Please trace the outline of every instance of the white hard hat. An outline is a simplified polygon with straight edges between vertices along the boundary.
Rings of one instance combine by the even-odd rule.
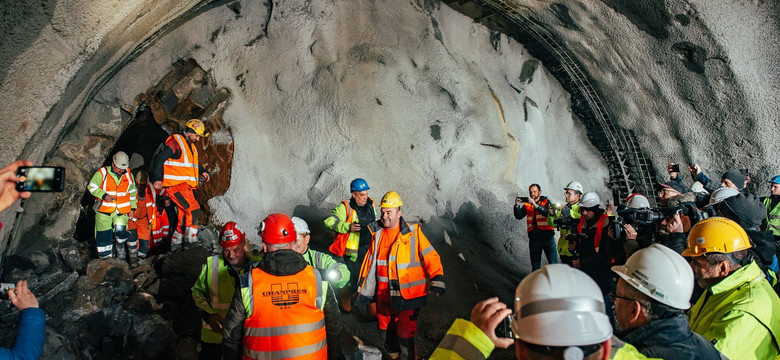
[[[634,209],[646,209],[650,208],[650,204],[647,198],[641,194],[635,193],[630,196],[627,202],[627,207]]]
[[[612,330],[609,319],[605,312],[605,306],[603,296],[599,287],[590,277],[583,272],[565,264],[554,264],[544,266],[525,277],[516,289],[514,312],[516,318],[512,325],[513,330],[517,337],[525,342],[547,346],[579,346],[599,344],[611,338]]]
[[[577,191],[581,194],[584,192],[583,187],[579,182],[575,181],[572,181],[564,187],[564,190],[572,190]]]
[[[654,244],[649,247],[639,250],[628,259],[625,265],[611,267],[612,271],[616,273],[631,286],[653,299],[666,305],[682,310],[690,308],[690,299],[694,285],[694,275],[691,267],[683,257],[669,248],[659,244]]]
[[[113,157],[113,164],[119,168],[124,170],[128,168],[129,166],[129,159],[128,155],[124,152],[122,151],[118,151]]]
[[[588,192],[584,194],[583,195],[580,202],[580,207],[589,208],[595,207],[600,205],[600,199],[598,195],[594,192]]]
[[[296,233],[310,233],[310,231],[308,225],[303,219],[299,217],[293,216],[291,219],[294,225],[294,226]]]
[[[693,183],[691,187],[691,191],[697,193],[709,194],[709,193],[704,187],[702,183],[698,181],[697,181]]]
[[[739,191],[735,189],[731,188],[722,187],[712,192],[710,199],[710,205],[718,204],[719,203],[730,197],[738,195]]]

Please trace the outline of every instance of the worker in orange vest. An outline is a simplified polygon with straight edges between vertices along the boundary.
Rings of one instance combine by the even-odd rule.
[[[259,232],[263,242],[264,257],[248,272],[240,275],[240,291],[234,296],[223,323],[223,360],[248,359],[279,359],[324,360],[328,358],[328,351],[326,333],[325,302],[333,297],[325,295],[322,274],[307,263],[303,256],[293,249],[297,236],[292,220],[286,214],[276,213],[267,216],[261,224]]]
[[[100,258],[107,258],[113,255],[114,245],[114,238],[116,238],[117,246],[117,257],[124,260],[126,256],[125,244],[130,236],[128,229],[128,214],[135,210],[137,203],[136,195],[137,191],[133,177],[128,171],[129,163],[129,158],[126,153],[119,151],[112,157],[112,165],[100,168],[93,176],[87,186],[87,190],[95,197],[95,235],[97,252]]]
[[[375,300],[379,328],[385,340],[385,349],[390,353],[399,353],[402,360],[416,359],[416,350],[414,341],[417,331],[417,319],[420,310],[426,303],[429,290],[438,296],[444,294],[445,290],[444,274],[439,255],[422,232],[419,225],[406,223],[401,215],[402,200],[396,192],[390,191],[384,195],[380,203],[381,219],[369,225],[373,240],[361,268],[355,307]]]
[[[172,250],[179,250],[183,245],[183,241],[186,232],[186,248],[197,242],[198,224],[200,213],[200,207],[193,194],[193,190],[198,188],[199,173],[208,182],[210,177],[207,171],[199,166],[197,149],[194,143],[209,135],[205,130],[205,124],[200,119],[191,119],[186,124],[184,131],[180,134],[174,134],[168,137],[162,152],[157,157],[153,166],[154,188],[158,190],[165,188],[165,192],[175,204],[178,210],[178,222],[171,243]]]
[[[329,248],[330,252],[336,255],[341,256],[351,275],[348,285],[341,289],[339,295],[339,301],[343,309],[347,312],[351,311],[351,299],[353,295],[353,289],[357,288],[357,283],[360,267],[371,243],[371,235],[366,225],[376,221],[376,215],[374,207],[374,200],[368,196],[369,185],[363,178],[355,178],[350,185],[351,199],[343,201],[338,205],[324,221],[325,226],[336,233],[335,240]]]
[[[553,214],[550,210],[551,204],[547,197],[541,196],[541,187],[537,184],[532,184],[529,188],[529,197],[525,198],[521,197],[516,197],[514,208],[514,214],[517,219],[521,219],[526,218],[527,224],[529,251],[533,272],[541,267],[541,261],[542,251],[546,256],[548,264],[560,263],[554,237],[555,233],[555,228],[548,223],[548,215]]]
[[[148,175],[144,170],[139,170],[135,176],[138,193],[137,199],[140,203],[134,211],[130,213],[129,218],[128,228],[130,232],[130,237],[127,243],[129,254],[131,259],[136,257],[145,258],[148,253],[152,236],[152,230],[155,226],[157,213],[156,206],[156,195],[154,189],[148,185]]]

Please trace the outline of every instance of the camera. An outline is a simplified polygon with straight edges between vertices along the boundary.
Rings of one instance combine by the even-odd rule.
[[[673,164],[675,165],[670,166],[671,172],[675,172],[679,173],[680,171],[680,164]]]
[[[686,202],[675,206],[669,207],[664,207],[653,209],[642,209],[624,208],[617,211],[616,223],[622,224],[639,225],[649,225],[662,222],[667,217],[671,217],[677,214],[686,215],[690,220],[692,226],[700,221],[713,216],[717,216],[717,212],[713,207],[707,206],[703,210],[699,210],[693,203]]]

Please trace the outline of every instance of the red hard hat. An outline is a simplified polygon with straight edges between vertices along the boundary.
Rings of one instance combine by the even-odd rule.
[[[235,222],[231,221],[224,225],[220,233],[219,241],[222,248],[226,248],[234,246],[242,243],[245,239],[245,234],[239,226]]]
[[[267,216],[261,224],[260,231],[259,233],[264,243],[269,244],[284,244],[293,242],[298,238],[292,220],[287,215],[280,213],[275,213]]]

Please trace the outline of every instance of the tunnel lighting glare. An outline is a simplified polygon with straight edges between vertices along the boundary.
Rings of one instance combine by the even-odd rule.
[[[335,270],[332,270],[328,272],[328,276],[329,280],[334,281],[336,281],[340,279],[341,277],[341,273]]]

